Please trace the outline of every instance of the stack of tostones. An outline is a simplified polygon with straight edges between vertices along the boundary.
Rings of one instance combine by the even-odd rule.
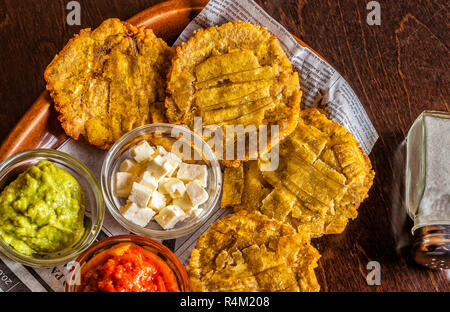
[[[89,29],[83,30],[71,40],[66,46],[53,60],[45,72],[47,87],[55,103],[56,110],[60,112],[59,118],[66,133],[76,139],[82,134],[91,144],[104,149],[108,148],[125,133],[139,126],[154,122],[164,121],[163,104],[165,96],[166,77],[174,51],[161,39],[157,38],[151,30],[137,28],[132,25],[117,19],[108,19],[93,31]]]
[[[356,218],[358,207],[367,196],[373,181],[374,173],[371,169],[371,162],[352,135],[343,127],[337,123],[330,120],[316,109],[308,109],[301,112],[297,128],[288,138],[280,144],[280,155],[278,169],[271,171],[260,171],[263,160],[246,162],[242,169],[244,177],[244,183],[240,197],[235,194],[234,203],[241,202],[234,205],[235,211],[244,210],[258,210],[270,217],[290,224],[301,233],[306,233],[312,237],[316,237],[326,234],[335,234],[340,233],[344,230],[349,219]],[[230,184],[226,179],[224,184]],[[233,192],[229,191],[223,197]]]
[[[195,248],[192,253],[189,266],[187,268],[190,278],[191,291],[316,291],[320,288],[314,273],[314,269],[320,256],[316,249],[309,244],[309,240],[304,235],[296,233],[295,229],[288,225],[267,217],[256,211],[251,212],[241,211],[225,217],[216,223],[203,235],[199,239]]]
[[[194,117],[201,117],[203,126],[213,125],[221,128],[225,140],[227,125],[254,126],[257,132],[262,124],[268,126],[268,139],[271,135],[271,125],[279,126],[279,140],[283,139],[295,129],[298,117],[301,94],[298,73],[294,72],[291,64],[277,38],[269,33],[266,28],[239,21],[233,21],[220,26],[197,31],[194,36],[177,48],[177,52],[172,62],[172,67],[168,76],[166,107],[166,115],[170,123],[183,123],[194,129]],[[239,166],[238,157],[235,153],[233,160],[222,161],[226,166]],[[233,147],[236,152],[236,137],[230,133],[230,139],[223,145]],[[246,147],[245,159],[258,157]],[[269,139],[266,150],[279,142],[276,138],[274,143]]]

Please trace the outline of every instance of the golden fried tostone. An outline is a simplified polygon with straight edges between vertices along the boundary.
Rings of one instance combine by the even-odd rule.
[[[187,268],[190,279],[191,291],[304,291],[319,291],[320,287],[315,276],[314,269],[320,256],[317,250],[309,244],[308,239],[303,235],[298,233],[290,226],[269,218],[256,211],[251,212],[241,211],[225,217],[212,225],[210,229],[198,239],[196,246],[192,252],[190,262]]]
[[[103,149],[108,148],[125,133],[139,126],[152,122],[164,122],[163,103],[165,97],[166,77],[174,51],[161,39],[157,38],[150,29],[139,29],[128,23],[115,19],[107,19],[96,30],[85,29],[75,36],[53,60],[45,71],[47,87],[55,103],[56,110],[60,112],[59,118],[66,133],[75,139],[82,135],[92,144]]]
[[[352,135],[343,127],[337,123],[330,120],[316,109],[308,109],[301,112],[297,128],[287,139],[280,144],[280,156],[278,169],[274,171],[260,171],[257,161],[251,161],[244,164],[244,183],[241,204],[234,206],[235,211],[244,210],[258,210],[268,216],[290,224],[300,232],[316,237],[326,234],[335,234],[340,233],[344,230],[349,219],[356,218],[358,207],[367,196],[373,181],[374,175],[369,159]]]
[[[227,167],[224,173],[224,179],[222,195],[221,203],[221,207],[224,208],[231,206],[236,205],[241,203],[241,197],[243,192],[244,182],[244,177],[243,168],[244,167],[240,166],[236,168],[232,167]]]
[[[293,69],[277,38],[269,33],[266,28],[239,21],[233,21],[220,26],[197,31],[194,36],[177,48],[177,52],[172,62],[172,67],[168,76],[167,97],[165,102],[167,119],[172,123],[183,123],[194,129],[194,117],[202,117],[203,126],[214,125],[222,128],[224,141],[226,139],[226,125],[240,125],[244,128],[250,125],[258,132],[260,125],[268,125],[268,148],[282,140],[294,130],[297,123],[301,94],[298,74]],[[236,167],[240,162],[236,153],[236,137],[232,137],[224,146],[225,151],[227,144],[234,147],[235,154],[233,160],[222,161],[225,165]],[[271,125],[279,125],[279,140],[271,142]],[[247,143],[244,158],[257,157],[253,152],[249,152]]]

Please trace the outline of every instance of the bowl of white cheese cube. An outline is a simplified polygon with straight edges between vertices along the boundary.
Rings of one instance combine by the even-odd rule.
[[[159,239],[171,239],[187,235],[200,227],[217,208],[222,186],[222,175],[219,162],[208,144],[199,136],[184,126],[168,124],[150,124],[135,129],[127,133],[112,146],[104,159],[101,176],[101,185],[107,207],[112,215],[120,224],[133,233]]]

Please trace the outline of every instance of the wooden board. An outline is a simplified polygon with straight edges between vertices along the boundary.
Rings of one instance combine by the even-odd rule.
[[[441,46],[432,34],[439,33],[436,25],[445,25],[444,21],[435,25],[430,21],[425,28],[414,18],[415,10],[421,15],[426,13],[435,16],[432,10],[427,11],[420,6],[408,8],[412,13],[406,19],[394,8],[386,8],[401,26],[392,37],[393,47],[387,32],[396,26],[384,24],[383,31],[376,31],[365,24],[365,5],[355,8],[363,21],[361,26],[358,20],[342,19],[342,16],[353,16],[355,12],[354,1],[320,2],[298,2],[257,1],[284,25],[299,34],[325,55],[332,63],[351,83],[357,93],[362,95],[361,99],[380,134],[380,138],[371,155],[377,174],[376,180],[369,197],[361,207],[359,218],[351,222],[343,234],[327,236],[313,242],[322,254],[317,274],[323,291],[450,291],[449,284],[444,272],[427,270],[414,264],[408,255],[407,249],[397,255],[395,241],[391,227],[391,215],[390,198],[393,161],[392,157],[395,146],[401,141],[415,117],[424,109],[449,109],[445,102],[439,102],[439,85],[434,86],[420,78],[421,69],[426,70],[438,61],[429,60],[427,64],[417,69],[412,66],[418,62],[413,43],[422,40],[427,41],[427,46]],[[11,132],[0,147],[0,160],[19,151],[43,146],[55,148],[67,139],[57,119],[47,92],[43,92]],[[152,7],[128,20],[137,25],[151,27],[157,35],[171,43],[208,1],[168,1]],[[82,2],[82,8],[103,5],[104,14],[93,10],[83,15],[93,26],[97,25],[95,18],[117,16],[118,7],[130,6],[134,3],[142,8],[146,1],[116,1]],[[370,286],[366,284],[367,266],[368,261],[379,261],[381,266],[381,286]],[[414,90],[435,90],[437,95],[433,106],[415,93],[403,101],[403,88]],[[9,9],[7,16],[0,12],[0,29],[7,28],[10,23],[8,16],[15,10]],[[375,61],[381,60],[381,66],[366,64],[367,53]],[[397,56],[399,60],[398,70],[410,74],[397,79]],[[64,12],[64,2],[61,8],[52,4],[51,12]],[[37,70],[36,64],[30,63],[25,68]],[[40,54],[50,54],[43,44]],[[6,76],[13,80],[14,70]],[[3,104],[14,107],[15,103],[10,102]],[[328,20],[330,27],[324,25],[323,20]],[[387,92],[378,92],[382,88],[387,88]],[[403,57],[410,52],[414,57]],[[363,40],[358,37],[360,28]],[[413,35],[418,40],[408,40]],[[443,14],[436,14],[437,21]],[[395,43],[399,45],[397,55]],[[24,33],[34,33],[27,29]],[[46,64],[38,64],[45,69]],[[27,12],[34,9],[31,5]],[[26,91],[26,84],[21,87]],[[23,56],[19,63],[25,61]],[[384,45],[390,47],[383,50]],[[128,8],[126,12],[134,11]],[[376,41],[369,41],[375,37]]]

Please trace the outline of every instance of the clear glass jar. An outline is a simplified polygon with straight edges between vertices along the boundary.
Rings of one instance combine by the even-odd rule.
[[[42,160],[48,160],[70,173],[79,183],[84,193],[85,198],[84,233],[80,240],[70,247],[55,253],[49,254],[35,254],[28,256],[18,252],[0,239],[0,251],[8,257],[13,260],[32,267],[53,267],[64,264],[74,259],[89,247],[94,242],[102,227],[105,212],[103,196],[99,185],[92,173],[85,165],[75,158],[65,153],[59,151],[48,149],[35,149],[18,153],[10,157],[0,164],[0,190],[2,190],[21,173],[31,166]]]
[[[152,252],[164,260],[175,273],[178,283],[179,288],[181,292],[189,292],[189,280],[185,269],[177,257],[166,247],[160,243],[152,239],[145,237],[134,235],[117,235],[119,236],[114,236],[101,240],[94,244],[76,259],[77,267],[76,271],[73,271],[71,276],[72,280],[66,283],[65,288],[65,292],[78,292],[77,280],[81,282],[82,276],[77,276],[75,272],[80,272],[81,275],[83,274],[83,267],[93,256],[118,244],[125,243],[133,243]]]
[[[184,236],[191,233],[204,224],[217,207],[219,209],[217,204],[221,193],[222,183],[222,174],[219,162],[208,144],[199,136],[186,127],[177,125],[167,124],[150,124],[135,129],[126,134],[115,143],[108,152],[103,163],[101,173],[101,185],[107,207],[115,219],[123,226],[131,232],[136,234],[159,239],[172,239]],[[208,200],[200,206],[203,210],[202,214],[196,218],[193,217],[177,223],[173,229],[164,230],[153,220],[145,227],[140,226],[126,219],[120,211],[120,207],[126,204],[126,198],[120,197],[114,195],[114,179],[119,167],[123,160],[132,158],[129,151],[132,146],[143,140],[147,140],[151,145],[180,144],[191,150],[192,158],[198,159],[203,164],[207,166],[208,178],[206,190],[209,195]],[[166,147],[169,152],[171,150]]]
[[[414,236],[413,255],[416,261],[432,268],[449,268],[450,258],[450,112],[424,111],[415,121],[408,133],[406,152],[406,178],[405,203],[407,212],[414,222],[412,232]]]
[[[407,142],[406,183],[406,202],[407,212],[414,222],[413,232],[417,229],[426,225],[450,225],[450,113],[425,111],[415,121],[408,133]]]

